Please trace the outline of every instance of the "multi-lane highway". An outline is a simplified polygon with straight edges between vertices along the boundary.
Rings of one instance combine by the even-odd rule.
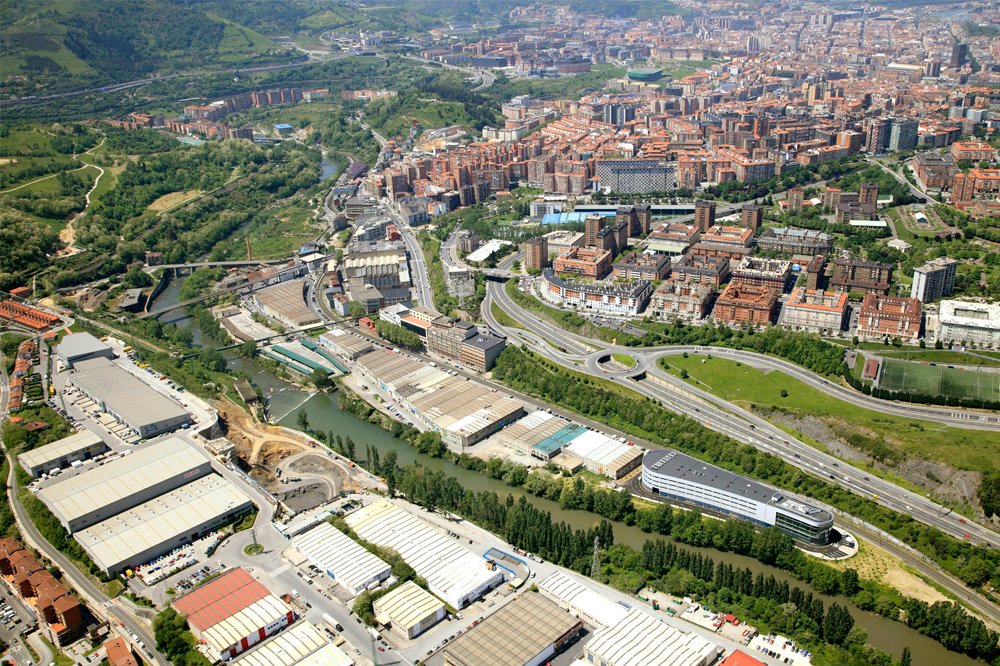
[[[826,480],[958,538],[993,547],[1000,542],[1000,535],[988,528],[975,523],[928,499],[817,450],[750,412],[700,390],[658,368],[656,359],[673,353],[682,354],[685,348],[650,350],[646,353],[636,353],[636,349],[604,345],[572,334],[518,306],[508,297],[500,283],[489,283],[482,311],[486,322],[514,342],[528,346],[536,352],[571,369],[579,371],[581,362],[590,374],[616,382],[663,404],[672,411],[685,415],[714,430],[774,455],[812,475]],[[968,606],[986,618],[995,617],[996,607],[989,601],[971,592],[962,582],[910,547],[876,528],[829,507],[837,517],[837,523],[846,529],[880,541],[882,546],[911,566],[961,597]],[[526,329],[505,327],[493,317],[490,308],[494,302]],[[610,357],[611,352],[630,354],[638,364],[629,370],[616,365]],[[689,353],[737,354],[737,350],[699,347],[686,347]]]
[[[563,330],[551,322],[529,313],[512,301],[499,283],[489,283],[482,314],[489,325],[503,332],[511,339],[528,345],[538,352],[572,369],[578,369],[581,359],[592,374],[605,377],[663,402],[673,410],[691,417],[711,428],[780,457],[790,464],[935,527],[955,537],[993,546],[1000,542],[1000,536],[996,531],[972,522],[916,493],[901,488],[824,453],[792,437],[763,419],[674,377],[657,367],[657,358],[671,354],[707,352],[744,359],[748,363],[785,371],[785,367],[770,357],[720,348],[703,348],[695,346],[639,350],[594,342]],[[627,353],[637,360],[636,367],[625,370],[599,362],[612,353]],[[493,302],[529,330],[503,327],[492,315],[489,307]],[[969,427],[970,419],[957,419],[957,425]],[[976,423],[976,427],[996,426],[996,422]],[[639,375],[646,375],[644,380],[631,379]],[[948,421],[951,411],[940,417]]]

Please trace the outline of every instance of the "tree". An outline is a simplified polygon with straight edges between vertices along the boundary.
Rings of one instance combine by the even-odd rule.
[[[789,395],[788,391],[785,389],[781,389],[780,394],[781,397],[784,398],[788,397]]]
[[[937,340],[936,340],[934,348],[937,350],[943,350],[944,348],[943,342],[939,339]]]
[[[129,288],[141,288],[151,286],[153,281],[150,275],[143,271],[140,267],[136,266],[129,270],[125,275],[122,282]]]
[[[854,625],[854,620],[847,609],[835,603],[830,605],[822,624],[824,640],[834,645],[843,645]]]
[[[344,455],[349,459],[353,461],[355,460],[356,447],[353,441],[350,436],[347,436],[344,441]]]
[[[243,358],[253,358],[256,354],[256,342],[252,340],[243,343],[236,348],[236,353]]]
[[[903,648],[900,661],[898,666],[911,666],[912,662],[911,650],[908,646]]]
[[[327,371],[321,368],[314,368],[310,375],[310,381],[315,385],[317,389],[325,389],[330,387],[334,384]]]
[[[680,373],[680,377],[683,379],[687,379],[689,376],[689,372],[685,369],[681,369]]]
[[[309,431],[309,422],[307,413],[303,409],[299,409],[296,416],[296,422],[300,430],[305,431]]]

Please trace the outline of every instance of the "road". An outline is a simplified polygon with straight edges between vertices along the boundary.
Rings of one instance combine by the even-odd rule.
[[[667,397],[672,409],[688,415],[711,428],[781,457],[787,462],[869,499],[878,496],[878,502],[961,539],[968,533],[972,541],[993,546],[1000,542],[1000,536],[996,531],[974,523],[915,493],[898,487],[801,442],[792,443],[791,437],[765,420],[691,385],[658,368],[657,360],[666,355],[689,353],[710,353],[799,376],[797,366],[790,367],[767,356],[723,348],[687,346],[641,350],[613,345],[599,345],[563,330],[554,324],[533,315],[514,303],[498,283],[489,283],[487,302],[495,302],[509,315],[529,327],[533,333],[503,328],[492,316],[484,302],[483,314],[491,326],[497,326],[512,338],[521,339],[546,356],[572,369],[580,369],[572,359],[584,359],[590,372],[658,398],[663,398],[661,386],[673,387],[673,396]],[[639,362],[634,369],[616,371],[600,366],[598,359],[611,353],[626,353]],[[825,389],[836,386],[819,377],[817,388]],[[644,372],[652,378],[640,382],[629,378]],[[562,352],[553,347],[550,342],[567,350]],[[654,380],[660,386],[650,387]]]
[[[409,263],[411,271],[411,279],[420,305],[431,310],[435,309],[426,262],[420,245],[413,231],[395,211],[388,200],[383,200],[383,207],[386,212],[394,221],[403,240],[409,255]]]
[[[972,541],[994,547],[1000,540],[995,531],[967,520],[924,497],[853,467],[802,442],[757,416],[696,388],[658,368],[655,360],[670,353],[683,354],[682,348],[662,350],[647,355],[636,353],[637,349],[600,345],[568,333],[551,323],[525,311],[511,301],[499,283],[489,283],[482,311],[484,318],[491,327],[506,334],[512,342],[523,344],[540,354],[572,370],[579,371],[581,359],[589,373],[615,382],[659,402],[672,411],[688,416],[709,428],[774,455],[812,475],[838,485],[854,493],[875,501],[960,539],[969,534]],[[854,531],[877,535],[883,544],[892,544],[893,550],[909,564],[951,591],[985,618],[996,618],[996,606],[970,589],[921,554],[875,527],[862,524],[831,507],[827,507]],[[617,369],[599,361],[613,352],[631,354],[637,361],[636,367],[627,370]],[[490,306],[493,302],[530,330],[504,327],[491,315]],[[701,348],[717,355],[736,356],[736,350]],[[640,380],[631,378],[646,371],[647,378]],[[689,352],[698,353],[699,348],[688,347]]]
[[[912,195],[917,198],[919,202],[926,202],[928,198],[926,193],[922,191],[911,183],[904,177],[884,164],[873,156],[867,156],[866,161],[871,164],[879,166],[884,171],[889,174],[900,183],[908,188]],[[903,168],[909,168],[905,166]]]

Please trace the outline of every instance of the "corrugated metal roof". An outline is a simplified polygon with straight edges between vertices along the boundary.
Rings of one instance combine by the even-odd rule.
[[[327,572],[336,580],[352,592],[357,593],[373,581],[385,580],[391,572],[391,566],[364,548],[345,534],[328,523],[322,523],[314,528],[294,537],[292,541],[293,545],[317,567]]]
[[[401,628],[405,633],[411,628],[444,608],[444,603],[412,581],[409,581],[374,601],[374,608],[376,615],[385,615],[394,627]]]
[[[600,624],[599,629],[613,625],[620,621],[629,611],[623,606],[612,601],[564,573],[556,571],[537,584],[541,591],[555,598],[561,603]]]
[[[683,632],[634,607],[618,622],[612,626],[597,632],[585,649],[587,655],[613,666],[704,666],[714,660],[719,649],[717,645],[693,633]]]
[[[248,572],[242,568],[236,568],[174,600],[171,605],[179,612],[186,616],[189,624],[193,629],[203,632],[266,597],[270,596],[270,592]]]
[[[87,449],[92,446],[102,443],[101,437],[92,431],[86,429],[41,447],[36,448],[18,455],[18,459],[25,468],[34,468],[57,460],[61,458]]]
[[[238,666],[353,666],[354,661],[338,648],[331,644],[323,634],[313,625],[306,621],[301,621],[259,646],[238,657],[233,663]]]

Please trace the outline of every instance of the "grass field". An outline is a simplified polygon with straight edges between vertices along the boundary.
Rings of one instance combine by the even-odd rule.
[[[1000,433],[973,431],[947,427],[925,421],[886,415],[835,399],[780,372],[762,372],[754,368],[726,359],[697,357],[684,358],[675,356],[664,359],[676,374],[683,368],[689,375],[688,380],[720,397],[744,406],[752,404],[777,407],[790,412],[819,418],[835,432],[846,439],[860,437],[880,442],[899,453],[919,458],[939,461],[959,469],[980,471],[1000,468]],[[788,393],[786,397],[781,396],[782,389]]]
[[[966,398],[993,401],[1000,401],[1000,374],[950,368],[944,365],[931,365],[890,358],[884,360],[879,383],[880,388],[895,391],[907,391],[930,395],[942,395],[954,398]]]
[[[155,200],[147,206],[148,210],[159,212],[170,209],[184,201],[200,194],[201,190],[191,190],[189,191],[175,192],[164,195]]]
[[[974,365],[994,367],[1000,366],[1000,358],[988,352],[982,352],[970,353],[947,350],[924,349],[909,351],[902,350],[890,351],[878,351],[879,356],[899,359],[909,361],[923,361],[950,364]]]

